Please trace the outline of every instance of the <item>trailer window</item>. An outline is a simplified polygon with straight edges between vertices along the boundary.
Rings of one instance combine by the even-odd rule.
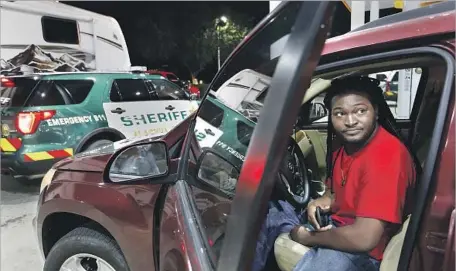
[[[45,16],[41,18],[42,26],[43,37],[46,42],[55,43],[75,44],[79,44],[79,39],[77,23],[76,21]]]

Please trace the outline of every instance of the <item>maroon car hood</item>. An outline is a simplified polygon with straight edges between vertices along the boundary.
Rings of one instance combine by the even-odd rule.
[[[119,149],[133,144],[152,141],[156,140],[162,136],[157,137],[143,137],[132,139],[126,139],[109,144],[94,150],[89,151],[77,154],[72,157],[62,160],[55,164],[54,168],[61,170],[81,171],[94,172],[103,172],[108,161],[113,154]]]

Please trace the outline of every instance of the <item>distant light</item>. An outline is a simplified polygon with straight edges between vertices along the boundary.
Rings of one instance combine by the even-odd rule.
[[[226,23],[228,20],[229,19],[225,16],[221,16],[220,19],[223,23]]]

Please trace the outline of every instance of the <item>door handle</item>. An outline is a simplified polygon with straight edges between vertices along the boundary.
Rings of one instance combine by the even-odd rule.
[[[446,246],[445,251],[443,267],[445,268],[441,269],[445,271],[454,270],[454,266],[455,261],[454,260],[455,242],[455,238],[456,216],[456,210],[454,209],[453,209],[450,220]]]
[[[116,109],[110,111],[113,113],[121,114],[127,111],[123,110],[125,109],[120,108],[116,108]]]
[[[166,110],[170,110],[171,111],[175,109],[176,108],[171,105],[167,105],[169,106],[165,107]]]
[[[212,136],[216,136],[215,135],[214,131],[213,133],[211,129],[205,129],[206,134],[208,134]]]

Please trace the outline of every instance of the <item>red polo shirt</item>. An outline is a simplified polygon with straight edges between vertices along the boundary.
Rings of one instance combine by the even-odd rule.
[[[384,249],[402,221],[404,210],[404,204],[407,190],[414,183],[415,175],[414,163],[406,147],[395,137],[380,126],[376,133],[369,143],[362,149],[354,154],[348,155],[343,148],[336,151],[333,155],[334,166],[333,171],[333,191],[335,195],[335,201],[332,207],[333,214],[331,219],[343,225],[352,224],[356,216],[379,219],[389,223],[384,235],[376,247],[368,254],[372,257],[381,261]],[[345,182],[341,181],[345,175]]]

